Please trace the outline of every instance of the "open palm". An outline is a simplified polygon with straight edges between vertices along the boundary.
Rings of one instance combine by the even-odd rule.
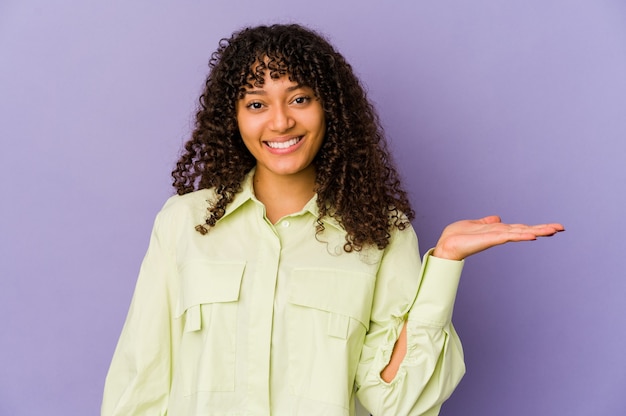
[[[555,223],[537,225],[511,224],[502,223],[499,216],[488,216],[477,220],[464,220],[453,223],[447,226],[442,233],[435,248],[433,255],[437,257],[454,260],[460,260],[495,246],[510,242],[527,241],[534,240],[538,237],[550,236],[565,230],[561,224]]]

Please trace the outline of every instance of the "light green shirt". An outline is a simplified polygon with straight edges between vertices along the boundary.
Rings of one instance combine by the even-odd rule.
[[[450,321],[463,262],[438,259],[427,254],[422,265],[413,228],[393,231],[390,243],[385,250],[370,248],[360,252],[344,253],[345,231],[332,217],[324,220],[325,232],[315,237],[317,210],[315,196],[300,212],[284,217],[274,225],[266,218],[264,206],[254,196],[250,174],[221,220],[203,236],[193,228],[204,221],[208,202],[215,194],[209,189],[170,198],[156,218],[148,251],[142,263],[132,303],[107,376],[101,415],[245,416],[346,416],[355,414],[355,395],[374,416],[437,415],[442,402],[451,394],[465,371],[461,345]],[[403,324],[408,319],[408,352],[394,380],[388,384],[380,378]]]

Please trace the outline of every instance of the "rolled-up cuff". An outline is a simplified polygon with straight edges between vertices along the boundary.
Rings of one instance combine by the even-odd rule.
[[[452,313],[462,270],[464,265],[464,261],[448,260],[435,257],[431,255],[433,250],[431,249],[424,256],[420,283],[415,300],[409,312],[408,317],[409,322],[413,322],[428,326],[443,327],[451,322]]]

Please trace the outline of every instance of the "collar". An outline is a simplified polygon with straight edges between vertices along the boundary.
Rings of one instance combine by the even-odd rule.
[[[317,203],[317,195],[316,193],[303,208],[302,212],[308,212],[316,218],[319,216],[319,209]],[[327,216],[323,218],[323,222],[324,226],[328,225],[332,226],[340,231],[344,231],[344,229],[336,219],[327,215]]]
[[[223,215],[218,222],[225,218],[234,212],[248,201],[251,200],[256,200],[254,193],[253,184],[254,171],[256,170],[254,166],[246,175],[241,185],[241,191],[237,193],[231,202],[227,206]]]
[[[263,204],[257,200],[254,193],[253,180],[256,168],[254,166],[246,175],[241,185],[241,191],[236,194],[232,202],[226,207],[225,212],[218,222],[232,214],[249,201],[252,201],[259,204]],[[306,212],[310,213],[316,219],[319,215],[319,210],[317,204],[317,194],[315,194],[307,203],[300,212],[292,214],[295,215],[300,215]],[[323,220],[324,226],[329,225],[341,231],[345,230],[334,217],[326,216]]]

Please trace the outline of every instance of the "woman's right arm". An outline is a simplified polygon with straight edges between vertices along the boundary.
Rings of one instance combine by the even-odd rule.
[[[178,289],[176,282],[177,271],[173,251],[166,245],[164,228],[169,228],[160,213],[155,222],[147,252],[142,264],[130,308],[107,375],[101,411],[102,416],[166,415],[172,375],[172,357],[176,351],[180,323],[174,319]]]

